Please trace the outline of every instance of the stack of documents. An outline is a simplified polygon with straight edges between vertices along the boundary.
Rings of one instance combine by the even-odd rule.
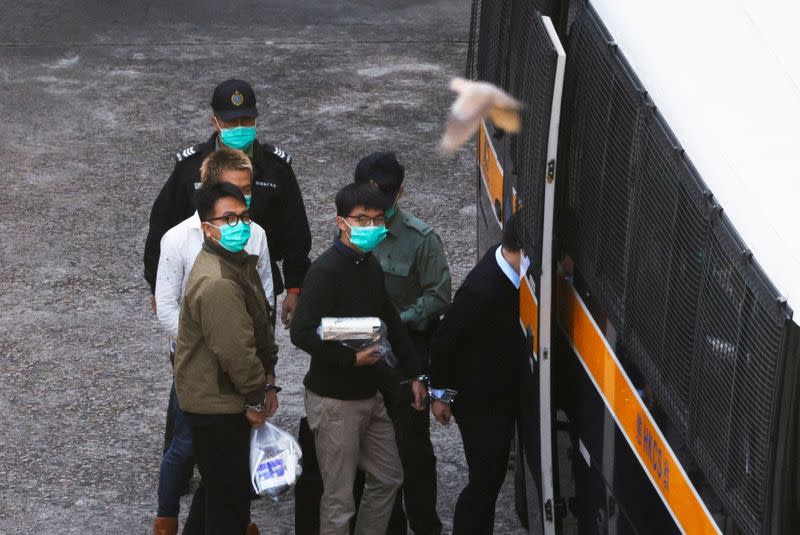
[[[376,338],[381,328],[381,320],[376,317],[322,317],[319,332],[320,338],[325,341],[330,340],[368,340]]]

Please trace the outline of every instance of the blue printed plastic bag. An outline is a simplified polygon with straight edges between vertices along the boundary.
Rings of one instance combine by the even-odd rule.
[[[266,422],[263,426],[252,429],[250,455],[251,479],[253,487],[256,493],[268,496],[276,500],[291,489],[302,472],[302,453],[298,443],[292,436],[279,428]]]

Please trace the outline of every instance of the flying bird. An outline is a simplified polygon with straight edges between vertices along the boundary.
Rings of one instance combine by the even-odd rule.
[[[472,137],[477,130],[481,121],[487,118],[497,127],[511,133],[519,133],[521,126],[519,111],[524,107],[522,103],[501,89],[487,82],[466,80],[462,78],[453,78],[450,83],[450,89],[459,94],[451,108],[447,123],[446,129],[441,141],[441,148],[447,153],[452,153]]]

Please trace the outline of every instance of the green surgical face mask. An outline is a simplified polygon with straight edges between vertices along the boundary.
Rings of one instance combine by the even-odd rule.
[[[233,253],[241,252],[245,247],[250,237],[251,231],[250,224],[240,222],[234,226],[227,225],[217,226],[210,223],[209,224],[220,230],[221,236],[218,242],[225,249]]]
[[[364,252],[369,252],[375,249],[384,239],[387,233],[387,229],[384,225],[378,226],[358,227],[360,226],[352,227],[345,220],[345,224],[351,229],[350,242]]]
[[[221,129],[220,135],[222,143],[229,147],[240,150],[245,150],[252,145],[256,137],[256,126],[237,126],[239,127]]]
[[[252,199],[252,195],[244,195],[246,206],[248,209],[250,208]]]
[[[396,195],[393,205],[389,208],[385,210],[385,217],[387,220],[391,220],[393,218],[397,211],[397,207],[399,196],[399,192],[397,197]]]

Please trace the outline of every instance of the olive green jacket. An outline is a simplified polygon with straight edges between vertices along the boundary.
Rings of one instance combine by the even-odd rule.
[[[413,330],[422,331],[426,330],[431,320],[439,317],[451,301],[451,276],[440,238],[429,226],[410,213],[398,208],[396,213],[387,224],[388,235],[373,252],[379,261],[384,272],[386,285],[390,298],[397,309],[404,324]]]
[[[181,409],[190,413],[205,414],[233,414],[243,412],[245,401],[263,402],[267,374],[274,374],[274,366],[277,360],[277,349],[265,294],[256,269],[258,257],[242,252],[233,254],[215,243],[206,241],[191,270],[181,307],[175,361],[175,385]]]

